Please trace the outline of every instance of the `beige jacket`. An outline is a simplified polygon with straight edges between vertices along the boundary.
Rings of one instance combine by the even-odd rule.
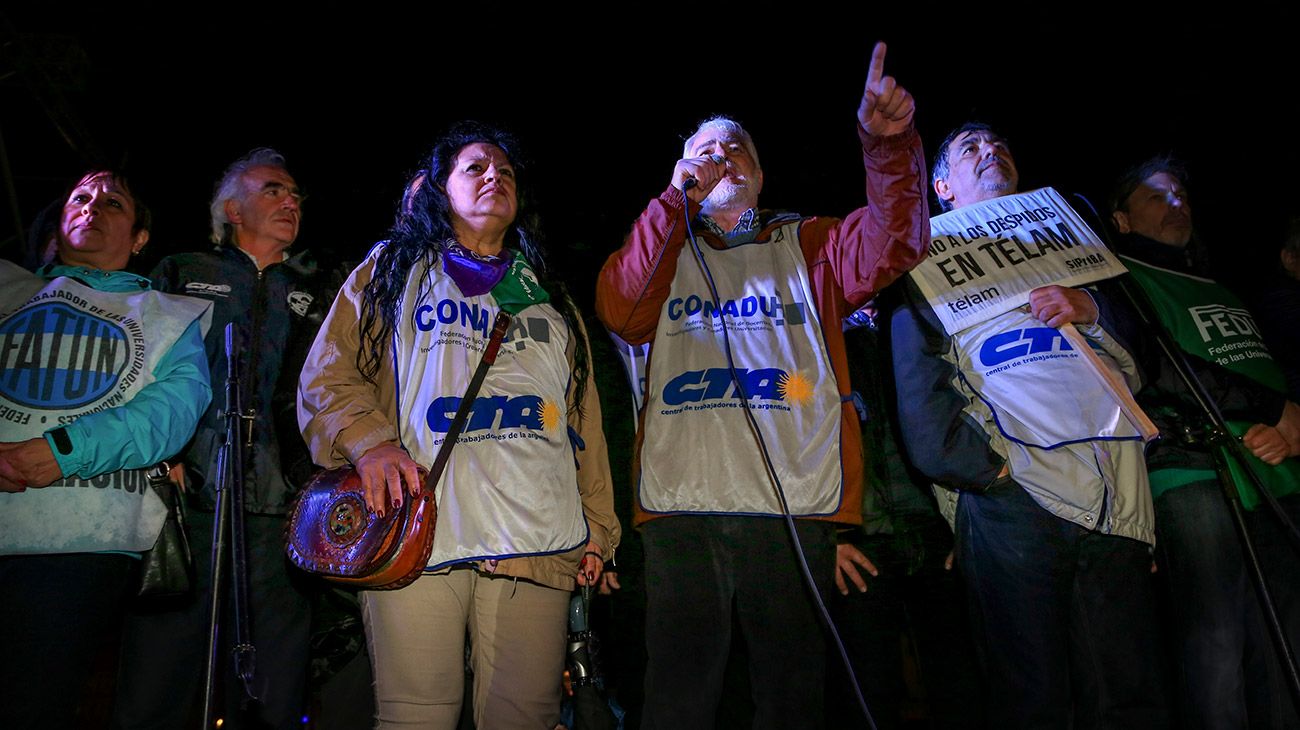
[[[317,335],[300,377],[298,400],[298,421],[315,463],[329,468],[355,462],[370,449],[382,444],[401,445],[395,425],[397,417],[397,395],[392,374],[391,351],[385,350],[376,384],[368,381],[357,371],[356,355],[360,345],[360,313],[363,289],[371,278],[379,247],[375,248],[346,281]],[[610,469],[595,378],[589,374],[582,405],[583,418],[579,418],[569,402],[568,423],[585,443],[585,449],[577,451],[579,491],[592,540],[600,546],[603,558],[610,563],[622,532],[614,512]],[[494,574],[521,578],[562,590],[573,590],[584,547],[559,555],[503,559],[495,565]],[[573,362],[572,344],[568,356]]]

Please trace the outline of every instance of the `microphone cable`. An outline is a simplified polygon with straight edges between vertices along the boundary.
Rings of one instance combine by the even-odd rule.
[[[726,314],[722,310],[720,297],[714,279],[692,230],[689,211],[689,199],[683,209],[686,237],[690,244],[697,264],[706,281],[710,296],[721,327],[724,353],[733,384],[748,426],[758,448],[794,547],[798,565],[813,598],[820,617],[828,631],[850,681],[857,703],[871,730],[878,730],[869,710],[846,649],[811,573],[782,484],[776,472],[765,440],[753,414],[750,402],[735,364],[728,331]],[[682,194],[699,183],[693,178],[688,178],[681,186]]]

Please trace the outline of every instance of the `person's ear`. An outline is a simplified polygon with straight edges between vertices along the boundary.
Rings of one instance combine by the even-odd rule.
[[[1285,271],[1293,278],[1300,278],[1300,257],[1294,252],[1288,249],[1282,249],[1280,252],[1280,260]]]
[[[1112,214],[1112,221],[1121,234],[1127,234],[1131,232],[1131,228],[1128,215],[1125,212],[1116,210]]]
[[[936,179],[933,184],[933,188],[939,199],[951,203],[955,196],[952,192],[950,187],[945,179]]]

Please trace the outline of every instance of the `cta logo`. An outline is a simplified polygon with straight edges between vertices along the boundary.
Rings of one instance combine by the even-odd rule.
[[[1024,356],[1044,353],[1072,351],[1072,347],[1059,330],[1047,326],[1013,330],[992,336],[985,340],[979,352],[979,360],[983,366],[992,367]]]
[[[472,404],[463,433],[486,430],[526,429],[532,431],[543,430],[552,431],[559,427],[562,415],[558,406],[535,395],[524,395],[512,397],[502,395],[477,397]],[[461,396],[444,396],[433,401],[427,410],[426,419],[429,428],[436,433],[445,433],[449,430],[455,415],[463,400]]]
[[[113,390],[130,359],[127,333],[118,325],[60,302],[37,305],[16,313],[0,325],[0,394],[23,406],[54,410],[67,410],[89,405]]]
[[[664,387],[662,397],[665,405],[674,406],[711,400],[734,399],[738,397],[730,368],[711,368],[706,370],[686,371],[670,379]],[[737,367],[739,379],[747,398],[771,401],[787,401],[800,404],[810,399],[813,391],[813,384],[799,373],[791,373],[779,368],[762,368],[749,370]]]
[[[721,303],[721,313],[730,318],[752,318],[761,317],[771,320],[775,326],[804,324],[807,320],[804,302],[792,302],[784,305],[778,296],[748,296],[740,299],[730,299]],[[686,297],[670,299],[666,304],[668,317],[673,322],[685,317],[693,317],[698,316],[713,318],[719,317],[719,310],[711,300],[693,294]]]

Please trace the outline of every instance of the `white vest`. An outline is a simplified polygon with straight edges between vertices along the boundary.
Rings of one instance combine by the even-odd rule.
[[[154,380],[153,369],[195,319],[208,316],[209,303],[147,290],[132,294],[98,291],[63,276],[47,282],[11,264],[0,262],[0,442],[26,441],[86,415],[126,404]],[[0,554],[44,554],[117,550],[138,552],[152,548],[165,517],[165,507],[147,484],[146,467],[115,472],[84,479],[76,475],[56,480],[51,486],[18,493],[0,493]]]
[[[571,337],[563,317],[549,303],[526,308],[514,320],[495,363],[488,372],[435,493],[438,512],[430,569],[471,560],[562,553],[587,543],[588,532],[577,485],[575,458],[568,434],[566,397],[572,370],[565,352]],[[426,467],[432,464],[488,341],[498,307],[490,294],[466,298],[438,262],[423,277],[424,262],[418,263],[409,278],[400,311],[404,314],[394,344],[401,441],[415,460]]]
[[[838,509],[843,495],[840,453],[840,399],[798,239],[798,221],[774,230],[771,239],[717,251],[702,242],[701,249],[716,284],[738,374],[794,516],[833,515]],[[639,490],[642,509],[652,513],[719,513],[771,515],[782,513],[739,401],[724,351],[721,316],[714,312],[706,280],[689,244],[681,251],[670,293],[660,317],[651,357]]]
[[[1140,433],[1123,414],[1118,403],[1107,393],[1081,353],[1075,351],[1058,329],[1047,326],[1023,309],[1016,309],[963,330],[952,337],[958,354],[958,367],[969,388],[992,410],[999,430],[1007,440],[1042,449],[1053,449],[1069,443],[1099,440],[1140,440]],[[1117,375],[1124,377],[1120,362],[1132,366],[1131,357],[1108,338],[1103,340],[1113,347],[1096,351],[1099,357]]]
[[[963,387],[983,404],[1004,444],[1010,475],[1047,511],[1082,526],[1153,543],[1153,511],[1141,437],[1115,401],[1099,386],[1097,377],[1058,331],[1047,326],[1022,309],[1015,309],[952,335]],[[1131,357],[1099,327],[1087,340],[1112,372],[1132,375],[1136,370]]]

